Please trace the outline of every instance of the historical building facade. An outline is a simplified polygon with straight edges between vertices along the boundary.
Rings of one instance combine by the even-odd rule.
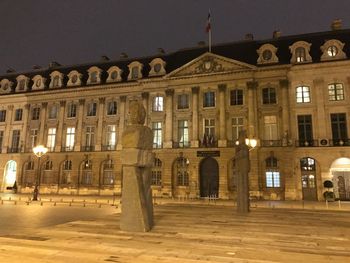
[[[8,191],[16,183],[19,193],[33,193],[36,178],[40,173],[40,192],[56,194],[97,194],[104,195],[121,194],[121,135],[128,122],[128,108],[131,100],[141,100],[147,111],[146,124],[153,130],[155,159],[152,175],[153,190],[156,195],[172,197],[203,197],[236,198],[236,185],[234,160],[235,144],[240,130],[247,130],[248,137],[258,139],[258,146],[250,151],[250,194],[252,198],[272,200],[322,200],[325,189],[323,183],[327,180],[333,181],[336,197],[344,200],[350,198],[350,142],[349,138],[350,90],[350,30],[336,29],[325,32],[282,37],[277,34],[274,38],[258,41],[252,39],[213,46],[211,52],[207,52],[207,47],[199,46],[167,54],[161,52],[155,56],[131,59],[126,57],[113,61],[105,57],[103,61],[83,65],[63,66],[53,62],[46,68],[37,67],[30,71],[18,73],[10,71],[0,77],[0,191]],[[41,166],[31,149],[38,144],[44,144],[49,150],[41,159]]]

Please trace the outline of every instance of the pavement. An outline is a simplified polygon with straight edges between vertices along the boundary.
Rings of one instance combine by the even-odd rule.
[[[61,197],[51,197],[51,201],[43,196],[40,202],[25,202],[26,196],[12,196],[10,202],[7,196],[1,195],[2,202],[0,206],[0,262],[9,263],[56,262],[73,263],[80,262],[88,263],[97,262],[166,263],[233,262],[350,262],[350,211],[348,203],[342,203],[339,209],[337,202],[330,203],[327,209],[325,204],[316,202],[308,203],[293,202],[289,203],[272,202],[252,204],[251,212],[246,215],[237,214],[233,203],[220,200],[187,200],[189,201],[156,199],[154,210],[155,225],[151,232],[143,233],[122,232],[119,227],[120,208],[116,201],[109,198],[96,200],[96,197],[88,197],[80,201],[76,198],[73,203]]]

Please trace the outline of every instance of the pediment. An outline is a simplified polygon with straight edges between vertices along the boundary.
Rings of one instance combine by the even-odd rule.
[[[208,52],[207,52],[177,69],[167,74],[166,78],[180,77],[184,77],[196,75],[201,75],[214,74],[228,72],[250,71],[255,69],[255,66],[242,62],[225,57]]]

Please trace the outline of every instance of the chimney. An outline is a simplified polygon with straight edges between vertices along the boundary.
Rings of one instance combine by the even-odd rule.
[[[128,55],[124,52],[123,51],[120,55],[120,57],[121,59],[126,58],[128,58]]]
[[[200,47],[204,47],[206,45],[205,41],[200,41],[196,44]]]
[[[255,39],[254,38],[253,34],[249,33],[246,34],[244,39],[247,40],[251,41]]]
[[[279,39],[277,38],[281,37],[281,31],[279,30],[275,30],[273,33],[273,39]]]
[[[159,54],[165,54],[165,50],[162,48],[158,48],[157,50]]]
[[[53,61],[49,63],[49,68],[53,68],[56,67],[61,66],[58,62],[54,61]]]
[[[37,69],[41,69],[41,66],[37,65],[34,65],[33,64],[32,69],[36,70]]]
[[[101,61],[109,61],[109,57],[105,55],[102,55],[101,57]]]
[[[333,20],[333,21],[331,25],[331,29],[334,31],[335,30],[341,30],[342,28],[342,20],[340,19],[337,19]]]

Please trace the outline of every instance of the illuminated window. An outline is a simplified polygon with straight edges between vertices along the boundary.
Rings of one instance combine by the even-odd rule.
[[[306,86],[300,86],[296,88],[296,102],[299,103],[309,103],[310,101],[310,87]]]
[[[344,100],[344,89],[342,84],[340,83],[331,83],[333,84],[329,84],[328,87],[329,100],[331,101],[335,101]]]
[[[162,123],[160,122],[154,122],[152,123],[153,139],[153,148],[161,148],[162,146]]]
[[[152,173],[151,184],[154,185],[161,185],[162,183],[162,163],[160,159],[156,158],[154,160],[154,164],[152,169]]]
[[[75,137],[75,127],[67,127],[66,136],[66,150],[68,151],[72,151],[74,147]]]
[[[295,49],[295,54],[297,63],[298,62],[302,62],[306,61],[306,51],[304,47],[299,47]]]
[[[180,186],[188,186],[189,184],[189,161],[188,159],[183,157],[179,157],[176,161],[176,171],[177,185]]]
[[[49,128],[48,130],[47,147],[49,151],[54,151],[55,144],[56,132],[56,128]]]
[[[107,108],[107,115],[116,115],[117,113],[117,102],[115,101],[110,101],[109,103],[108,101]]]
[[[163,101],[163,97],[161,96],[157,96],[153,98],[153,111],[158,112],[164,111],[163,110],[164,106]]]
[[[178,139],[179,147],[188,147],[189,145],[189,136],[188,121],[186,120],[179,120],[178,123]]]

